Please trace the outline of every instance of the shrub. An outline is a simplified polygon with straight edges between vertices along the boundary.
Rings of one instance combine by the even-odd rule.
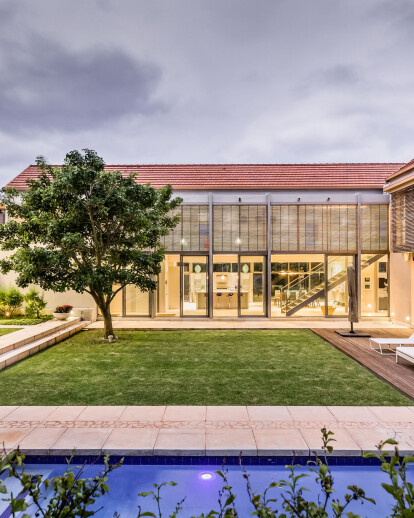
[[[8,317],[12,317],[14,313],[20,309],[23,305],[24,297],[22,293],[15,287],[9,287],[8,289],[4,289],[0,290],[0,305],[1,311],[4,315]]]
[[[25,312],[28,318],[39,318],[44,315],[42,313],[46,306],[46,302],[44,298],[44,295],[39,292],[36,288],[32,287],[25,296],[24,298],[26,305]]]
[[[69,305],[62,305],[64,306],[60,306],[56,307],[55,311],[53,312],[58,313],[70,313],[70,312],[73,308],[73,306]]]

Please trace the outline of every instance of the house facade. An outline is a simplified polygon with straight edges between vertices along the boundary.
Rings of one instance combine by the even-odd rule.
[[[390,243],[392,263],[392,280],[390,297],[394,301],[390,316],[395,319],[398,314],[403,316],[402,320],[412,325],[414,321],[414,159],[400,168],[388,177],[383,191],[390,195],[390,226],[391,230],[390,237]]]
[[[354,265],[358,275],[358,293],[361,318],[388,318],[407,323],[414,322],[397,292],[393,296],[393,276],[397,278],[395,286],[399,284],[400,272],[394,273],[404,261],[399,250],[390,250],[390,225],[389,206],[394,194],[383,190],[386,180],[405,168],[402,163],[360,164],[179,165],[107,165],[106,170],[119,170],[126,175],[133,171],[139,174],[137,181],[158,187],[171,183],[175,195],[183,198],[183,204],[177,209],[181,217],[179,225],[165,238],[166,254],[158,280],[158,289],[152,293],[142,293],[135,287],[129,286],[119,293],[112,305],[113,316],[121,318],[319,318],[346,317],[348,312],[347,280],[346,273],[348,265]],[[49,306],[67,303],[79,308],[96,308],[88,294],[62,294],[47,293]],[[7,185],[23,191],[27,181],[39,174],[35,166],[30,166]]]

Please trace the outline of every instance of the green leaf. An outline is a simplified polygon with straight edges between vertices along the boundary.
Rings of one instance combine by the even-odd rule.
[[[28,507],[28,505],[23,498],[20,498],[11,502],[11,507],[13,512],[20,512],[26,510]]]
[[[224,507],[227,507],[233,503],[236,497],[236,495],[232,494],[227,498],[227,499],[224,505]]]

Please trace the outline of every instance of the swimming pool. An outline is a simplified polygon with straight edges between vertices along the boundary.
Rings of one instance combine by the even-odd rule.
[[[115,511],[122,517],[136,517],[139,504],[146,511],[156,511],[156,504],[149,498],[138,497],[138,492],[153,490],[153,484],[171,481],[178,483],[176,487],[165,486],[162,493],[162,504],[163,516],[166,516],[175,509],[176,504],[185,497],[183,508],[179,516],[187,517],[207,512],[212,509],[218,510],[218,495],[223,483],[215,471],[221,469],[220,463],[214,464],[215,458],[182,459],[183,464],[170,464],[172,459],[157,459],[158,464],[150,464],[152,459],[147,457],[140,462],[135,459],[127,459],[124,465],[109,475],[109,493],[96,501],[96,508],[103,506],[98,516],[105,518],[113,518]],[[392,500],[380,484],[387,481],[387,477],[374,462],[364,462],[360,459],[340,458],[333,458],[331,468],[334,476],[335,498],[342,498],[348,485],[355,484],[363,488],[367,496],[376,499],[376,505],[369,503],[354,503],[348,508],[355,513],[372,518],[383,518],[391,511]],[[249,474],[252,487],[260,493],[271,483],[288,477],[288,473],[280,459],[263,461],[261,465],[257,465],[258,457],[253,465],[254,459],[246,459],[245,468]],[[236,504],[240,516],[250,516],[253,509],[246,492],[246,483],[236,459],[229,459],[228,470],[228,478],[237,497]],[[40,474],[49,478],[63,473],[66,467],[64,463],[43,463],[47,458],[42,459],[42,463],[35,463],[40,458],[28,459],[26,470],[34,474]],[[317,487],[312,477],[302,480],[309,491],[306,496],[317,498]],[[83,477],[93,476],[102,468],[102,464],[86,464]],[[7,505],[0,501],[0,518],[8,518]],[[6,484],[9,491],[15,491],[19,488],[15,481],[7,479]],[[271,497],[280,499],[281,488],[273,488]],[[414,468],[409,473],[409,480],[414,483]],[[302,460],[296,459],[296,463],[306,464]],[[307,468],[301,468],[301,472],[308,472]]]

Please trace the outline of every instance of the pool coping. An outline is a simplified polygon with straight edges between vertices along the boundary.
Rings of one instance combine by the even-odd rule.
[[[113,456],[140,457],[239,457],[306,457],[322,453],[321,429],[325,427],[335,433],[333,457],[360,457],[364,451],[376,451],[376,444],[390,437],[399,441],[401,455],[414,455],[414,406],[391,407],[309,406],[88,406],[8,406],[0,406],[0,446],[8,451],[19,447],[22,452],[31,456],[96,456],[106,454]]]
[[[216,467],[237,466],[277,466],[298,465],[305,466],[310,462],[314,462],[317,456],[245,456],[241,457],[235,456],[124,456],[114,455],[109,458],[109,464],[115,464],[121,461],[124,466],[173,466],[177,467],[182,466],[212,466]],[[76,455],[72,456],[52,455],[37,455],[25,454],[24,464],[48,465],[52,464],[77,466],[90,465],[103,466],[105,463],[105,455]],[[328,461],[330,466],[378,466],[382,463],[376,458],[366,458],[362,456],[328,456]]]

